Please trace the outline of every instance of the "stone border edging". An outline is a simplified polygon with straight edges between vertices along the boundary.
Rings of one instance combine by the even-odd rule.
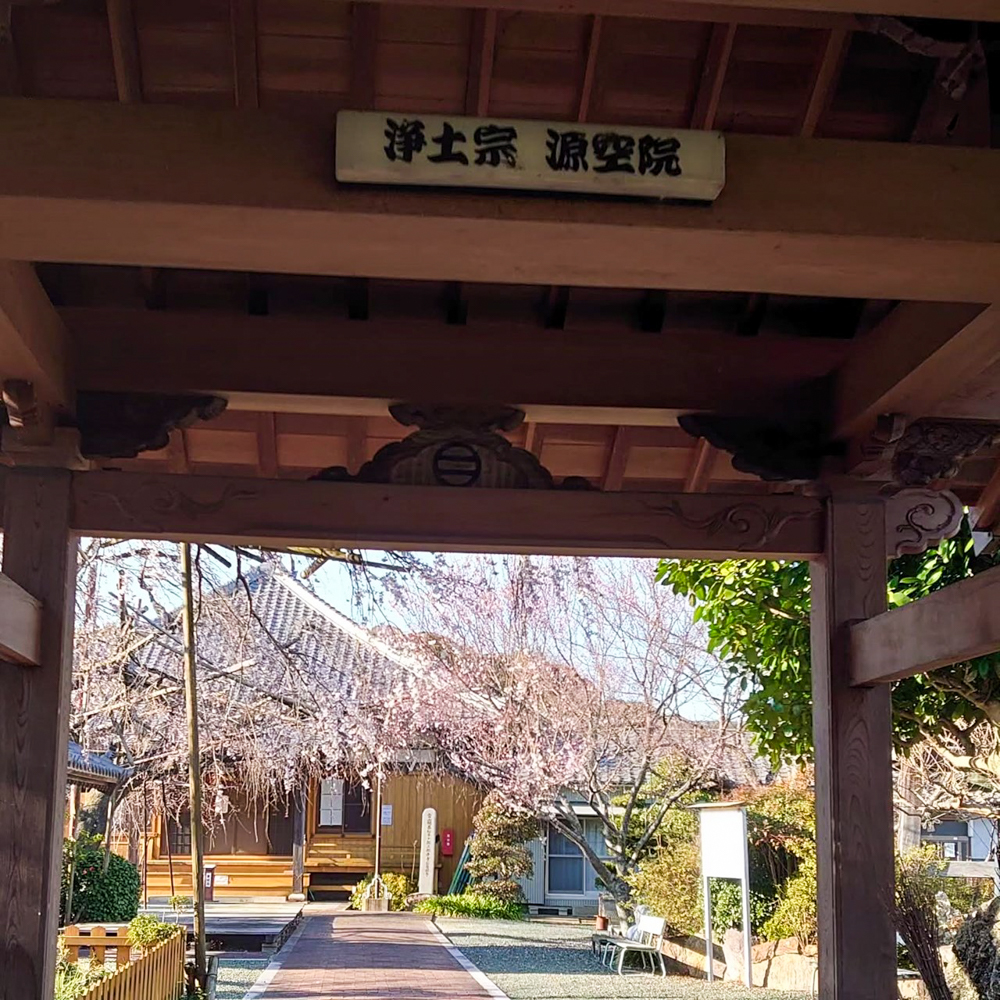
[[[502,990],[468,959],[462,951],[450,941],[433,920],[428,920],[427,924],[432,933],[439,942],[467,973],[495,1000],[510,1000],[507,994]],[[245,1000],[254,1000],[248,996]]]
[[[285,958],[291,952],[308,923],[310,918],[306,916],[288,937],[282,946],[275,954],[254,983],[244,996],[242,1000],[258,1000],[264,993],[277,973],[284,963],[284,958],[280,954],[285,951]],[[334,917],[331,925],[335,921]]]

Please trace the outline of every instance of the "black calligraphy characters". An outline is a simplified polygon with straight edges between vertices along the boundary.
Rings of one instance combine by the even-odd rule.
[[[476,164],[497,167],[502,163],[508,167],[515,167],[517,163],[517,131],[515,127],[490,124],[478,127],[474,133]]]
[[[399,121],[387,117],[384,135],[388,141],[383,150],[390,161],[400,160],[407,163],[412,162],[414,154],[421,152],[426,145],[424,123],[420,120],[403,119]]]

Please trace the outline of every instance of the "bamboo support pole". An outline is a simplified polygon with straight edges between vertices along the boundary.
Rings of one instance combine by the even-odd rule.
[[[185,696],[189,739],[189,765],[192,885],[195,950],[195,975],[198,984],[203,990],[207,984],[204,882],[204,837],[202,811],[202,788],[198,724],[194,612],[190,544],[184,541],[180,547],[184,595],[183,612],[184,666]]]

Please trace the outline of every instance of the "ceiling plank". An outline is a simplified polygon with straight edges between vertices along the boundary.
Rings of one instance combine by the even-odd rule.
[[[842,441],[867,432],[882,414],[900,414],[910,419],[932,412],[937,404],[972,377],[1000,358],[1000,306],[985,306],[966,303],[904,302],[895,307],[881,323],[857,340],[835,379],[832,428],[832,438]]]
[[[856,686],[889,683],[1000,650],[1000,567],[995,567],[912,602],[851,626],[849,634],[851,657],[851,683]]]
[[[256,0],[230,0],[230,23],[233,60],[235,104],[241,108],[258,108],[260,104],[259,91],[258,47],[258,32]]]
[[[91,472],[72,475],[73,530],[85,535],[286,546],[294,544],[417,550],[527,552],[558,555],[679,556],[686,557],[758,554],[774,558],[817,557],[822,551],[824,509],[821,500],[782,494],[764,497],[559,490],[468,489],[203,476],[151,475],[115,472]],[[747,517],[727,516],[741,510]]]
[[[621,490],[627,465],[631,443],[630,436],[630,427],[619,426],[615,431],[614,438],[609,453],[601,488],[607,491],[616,491]]]
[[[819,124],[833,97],[840,77],[840,73],[849,48],[852,32],[841,27],[829,31],[819,59],[811,92],[799,126],[799,133],[807,138],[815,135]]]
[[[143,99],[141,60],[134,16],[133,0],[106,0],[106,7],[111,43],[115,79],[119,100],[123,103],[141,103]]]
[[[737,27],[736,23],[717,23],[711,29],[691,119],[691,127],[695,129],[713,129],[724,84]]]
[[[38,401],[49,404],[69,413],[74,411],[75,403],[69,342],[65,326],[42,287],[32,265],[21,261],[0,261],[0,380],[23,380],[31,383]]]
[[[0,574],[0,660],[34,666],[40,663],[42,607],[39,601],[4,574]]]
[[[773,24],[777,26],[826,26],[822,19],[863,14],[942,18],[942,0],[729,0],[725,4],[712,0],[502,0],[498,3],[491,0],[438,0],[437,7],[481,8],[485,7],[535,12],[585,15],[598,13],[626,17],[684,20],[688,21],[707,20],[727,21],[739,19],[744,23]],[[994,0],[948,0],[946,17],[956,20],[1000,21],[1000,12]],[[427,0],[389,0],[388,2],[423,5]]]
[[[350,108],[357,110],[368,110],[374,108],[376,95],[379,4],[356,0],[351,5],[351,59]]]
[[[76,344],[79,388],[110,391],[255,393],[260,394],[407,399],[417,385],[426,398],[457,405],[484,402],[582,407],[638,408],[745,412],[769,408],[777,395],[834,371],[850,345],[837,339],[746,337],[676,329],[669,339],[624,331],[610,339],[605,331],[582,329],[539,331],[535,326],[473,323],[461,327],[426,321],[250,316],[238,312],[71,308],[61,312]],[[335,349],[337,364],[302,364],[303,358],[326,358]]]
[[[465,107],[466,114],[481,117],[488,113],[493,65],[497,38],[498,16],[496,10],[477,10],[472,13]]]
[[[330,130],[326,125],[285,116],[162,106],[2,99],[0,105],[0,256],[16,259],[491,282],[533,282],[537,284],[754,291],[795,294],[987,302],[995,295],[1000,256],[1000,153],[992,150],[739,135],[727,136],[728,186],[712,207],[640,202],[337,186],[332,181]]]

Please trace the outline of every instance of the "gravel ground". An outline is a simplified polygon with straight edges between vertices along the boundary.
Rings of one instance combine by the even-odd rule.
[[[619,976],[606,969],[590,953],[591,927],[538,921],[517,922],[443,918],[439,917],[436,924],[470,960],[514,1000],[604,1000],[608,998],[669,998],[673,1000],[809,1000],[799,995],[757,988],[750,992],[736,983],[715,983],[684,976],[660,976],[638,971]]]
[[[216,996],[217,1000],[242,1000],[249,989],[253,986],[260,974],[266,968],[269,959],[239,959],[221,958],[219,964],[219,971]]]

